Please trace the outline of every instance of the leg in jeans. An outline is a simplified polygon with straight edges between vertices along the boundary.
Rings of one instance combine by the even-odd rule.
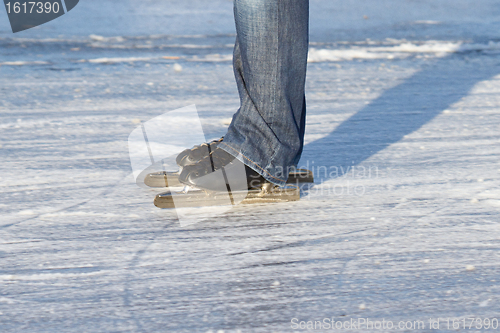
[[[269,181],[281,185],[285,183],[290,168],[296,166],[302,153],[305,124],[305,96],[304,91],[307,61],[309,0],[234,0],[234,9],[237,37],[234,53],[234,71],[242,105],[234,116],[228,131],[219,147],[231,154],[256,171]]]

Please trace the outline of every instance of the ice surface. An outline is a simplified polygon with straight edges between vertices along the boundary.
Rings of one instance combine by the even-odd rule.
[[[207,140],[221,136],[239,104],[229,57],[234,39],[231,0],[191,1],[86,0],[56,21],[13,35],[4,18],[0,22],[0,331],[9,332],[292,332],[291,320],[356,319],[408,321],[436,319],[499,318],[500,208],[500,26],[498,1],[311,0],[311,51],[307,85],[308,113],[305,150],[300,164],[315,171],[316,185],[304,191],[300,202],[237,207],[211,220],[181,228],[174,211],[156,209],[151,202],[158,191],[136,186],[128,154],[128,136],[138,125],[167,112],[196,103]],[[441,322],[439,332],[454,331]]]

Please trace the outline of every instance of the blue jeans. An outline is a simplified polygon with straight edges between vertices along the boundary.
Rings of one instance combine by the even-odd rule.
[[[241,102],[241,106],[234,116],[222,143],[218,146],[239,159],[245,164],[256,171],[269,181],[279,185],[285,184],[289,170],[298,164],[303,147],[306,108],[304,91],[307,65],[309,4],[309,0],[234,0],[234,11],[237,35],[233,61],[235,75]]]

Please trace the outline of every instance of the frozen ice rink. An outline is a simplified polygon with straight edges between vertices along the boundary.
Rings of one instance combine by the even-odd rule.
[[[311,43],[307,87],[308,111],[305,150],[300,164],[315,171],[315,186],[303,192],[300,202],[235,207],[219,217],[181,228],[174,211],[154,208],[153,197],[162,190],[139,188],[134,181],[128,155],[127,137],[139,124],[167,112],[196,103],[208,139],[221,136],[239,103],[230,63],[234,31],[231,1],[83,0],[69,14],[36,28],[12,35],[4,9],[0,11],[0,332],[316,332],[341,331],[420,332],[497,331],[500,322],[500,0],[311,0]],[[350,324],[334,330],[326,326],[333,321]]]

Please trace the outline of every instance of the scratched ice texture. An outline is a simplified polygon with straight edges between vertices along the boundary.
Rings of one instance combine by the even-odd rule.
[[[315,186],[303,190],[300,202],[238,206],[216,217],[182,228],[174,211],[157,209],[152,202],[159,190],[138,187],[133,180],[126,138],[141,123],[175,109],[196,104],[207,139],[220,137],[239,104],[230,62],[235,33],[231,1],[83,0],[70,13],[36,28],[12,35],[4,9],[0,13],[0,332],[301,332],[308,321],[347,321],[361,319],[393,321],[395,331],[412,331],[396,328],[399,322],[423,321],[430,332],[429,318],[442,318],[437,332],[458,331],[446,325],[446,320],[469,324],[469,318],[500,320],[500,6],[499,0],[311,0],[311,39],[307,86],[308,112],[305,149],[300,165],[315,171]],[[353,327],[352,332],[370,332],[368,327]],[[326,326],[316,326],[317,332],[330,331]]]

